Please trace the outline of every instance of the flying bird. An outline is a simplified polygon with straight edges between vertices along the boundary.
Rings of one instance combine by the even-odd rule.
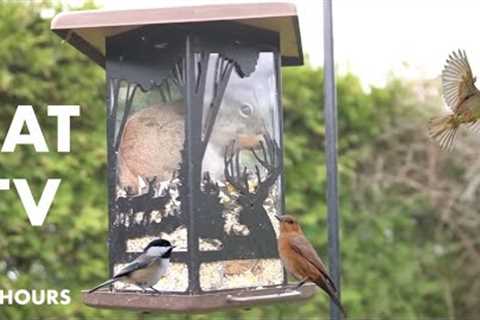
[[[459,50],[452,52],[447,59],[446,64],[442,72],[442,83],[444,99],[446,103],[452,112],[451,113],[433,118],[429,121],[428,128],[428,133],[431,139],[437,141],[442,149],[452,150],[456,133],[460,125],[466,125],[476,130],[476,126],[480,117],[480,91],[475,87],[476,77],[473,76],[465,51]]]
[[[89,291],[91,293],[101,288],[116,282],[120,281],[136,285],[146,292],[147,287],[158,293],[160,292],[153,287],[164,275],[165,276],[168,270],[170,263],[170,258],[173,247],[169,241],[162,239],[157,239],[150,242],[144,249],[142,254],[122,268],[110,279],[100,284]]]
[[[305,283],[309,281],[314,283],[326,292],[332,300],[339,308],[346,317],[346,312],[338,298],[336,286],[328,273],[327,269],[311,244],[305,236],[300,226],[297,222],[295,218],[289,215],[284,215],[280,216],[276,215],[276,217],[280,222],[280,234],[278,240],[279,255],[287,271],[300,281],[296,288],[300,287]]]

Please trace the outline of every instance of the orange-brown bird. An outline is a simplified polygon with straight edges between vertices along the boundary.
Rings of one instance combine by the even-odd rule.
[[[278,240],[279,255],[287,271],[301,282],[296,286],[298,288],[308,281],[313,282],[326,292],[333,301],[340,309],[345,317],[346,313],[342,305],[338,298],[336,286],[329,275],[327,269],[311,244],[305,236],[300,226],[293,216],[287,215],[280,216],[276,215],[276,217],[280,222],[280,234]]]
[[[450,150],[453,148],[455,135],[460,125],[465,124],[476,129],[475,126],[479,123],[480,115],[480,91],[475,87],[476,77],[473,76],[465,51],[459,50],[449,55],[445,66],[442,72],[442,83],[444,99],[446,103],[453,113],[437,117],[431,119],[428,125],[428,133],[431,138],[439,143],[441,148]]]

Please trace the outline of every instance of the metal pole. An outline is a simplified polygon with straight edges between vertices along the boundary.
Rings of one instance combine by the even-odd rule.
[[[328,238],[329,270],[338,290],[338,297],[340,300],[340,260],[339,241],[338,188],[337,165],[337,116],[336,93],[334,65],[333,34],[332,11],[332,0],[324,0],[324,112],[326,127],[325,142],[327,180]],[[332,302],[330,304],[330,316],[332,320],[339,320],[341,315],[339,308]]]

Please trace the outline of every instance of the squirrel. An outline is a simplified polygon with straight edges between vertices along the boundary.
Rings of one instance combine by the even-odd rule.
[[[261,52],[256,63],[255,71],[247,76],[234,72],[226,79],[218,79],[218,67],[207,68],[205,86],[202,90],[203,100],[200,105],[194,105],[193,108],[203,108],[202,131],[202,139],[208,139],[203,159],[193,159],[202,162],[202,174],[208,173],[209,177],[219,182],[224,181],[224,159],[227,148],[234,147],[236,151],[259,149],[266,136],[274,140],[278,138],[281,128],[280,122],[279,95],[275,73],[273,55]],[[157,184],[171,180],[180,167],[185,139],[185,130],[186,108],[181,87],[168,94],[155,97],[155,91],[148,91],[149,99],[143,101],[156,101],[174,97],[172,102],[155,103],[140,107],[141,101],[134,102],[132,108],[136,111],[129,115],[123,130],[117,155],[119,187],[125,190],[136,190],[142,194],[145,185],[154,178]],[[258,163],[251,152],[242,152],[240,156],[241,167],[252,167]],[[222,100],[215,118],[211,120],[211,104],[216,102]],[[227,81],[225,91],[220,93],[218,86],[220,80]],[[210,124],[212,131],[209,137],[204,136],[209,132]],[[215,54],[210,58],[215,62]]]
[[[120,188],[129,189],[139,194],[145,185],[147,180],[156,177],[157,183],[168,181],[179,167],[185,136],[185,107],[183,101],[171,102],[146,107],[131,114],[125,124],[118,152],[118,173]],[[261,140],[266,130],[264,117],[253,103],[245,102],[225,95],[216,118],[211,136],[204,157],[202,167],[202,172],[208,172],[213,179],[219,180],[223,179],[224,153],[226,147],[234,141],[237,147],[243,149],[255,148]],[[205,110],[203,122],[206,121],[207,110]]]

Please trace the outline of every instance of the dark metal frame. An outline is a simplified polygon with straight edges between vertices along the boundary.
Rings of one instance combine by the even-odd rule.
[[[200,294],[199,271],[201,263],[214,261],[259,258],[278,258],[274,231],[268,219],[258,220],[267,216],[262,206],[270,188],[278,179],[282,179],[283,163],[282,158],[283,142],[282,137],[283,131],[281,103],[279,40],[278,34],[230,22],[195,24],[183,24],[158,27],[148,26],[121,34],[107,39],[107,61],[106,65],[108,85],[107,99],[108,111],[107,123],[108,157],[109,214],[110,221],[109,230],[110,270],[112,274],[114,263],[130,261],[135,255],[125,253],[125,243],[127,231],[114,225],[120,209],[132,210],[137,206],[151,210],[159,208],[169,200],[168,195],[153,198],[152,192],[139,196],[116,199],[117,170],[116,155],[122,134],[135,92],[139,89],[146,90],[165,83],[165,74],[171,71],[162,68],[166,65],[176,65],[173,82],[183,93],[186,108],[185,129],[185,142],[179,174],[183,179],[179,190],[182,195],[180,220],[176,222],[187,226],[188,253],[173,253],[173,261],[187,263],[189,272],[189,286],[185,294]],[[202,175],[201,163],[210,135],[229,77],[234,70],[241,76],[247,76],[254,71],[258,56],[261,51],[273,52],[277,82],[280,134],[277,145],[275,138],[265,137],[266,144],[260,154],[252,152],[270,175],[264,179],[264,185],[252,193],[242,191],[239,202],[243,210],[256,214],[252,222],[243,221],[250,227],[259,229],[255,236],[261,236],[254,243],[261,244],[260,249],[252,251],[251,241],[242,247],[238,238],[231,241],[232,245],[223,251],[199,252],[199,240],[202,232],[214,232],[214,225],[205,225],[205,221],[215,221],[214,217],[205,217],[198,219],[199,213],[215,212],[215,185],[208,185],[214,193],[207,193],[201,190],[201,182],[210,179]],[[161,56],[171,62],[156,66],[155,62],[161,59],[143,50],[142,43],[135,45],[139,39],[158,36],[158,32],[177,41],[171,53]],[[203,104],[209,53],[219,53],[216,69],[216,94],[208,111],[206,124],[202,123],[204,109],[197,107]],[[125,113],[118,131],[116,125],[119,87],[122,81],[127,81],[129,85],[126,98]],[[237,178],[247,173],[236,166]],[[137,51],[144,54],[138,69]],[[225,156],[232,160],[239,155],[233,152]],[[284,198],[282,192],[280,210],[284,211]],[[131,48],[126,50],[121,46],[129,41]],[[255,173],[261,179],[258,166]],[[154,181],[149,181],[151,192]],[[287,280],[284,274],[284,285]],[[183,43],[177,39],[184,39]]]

